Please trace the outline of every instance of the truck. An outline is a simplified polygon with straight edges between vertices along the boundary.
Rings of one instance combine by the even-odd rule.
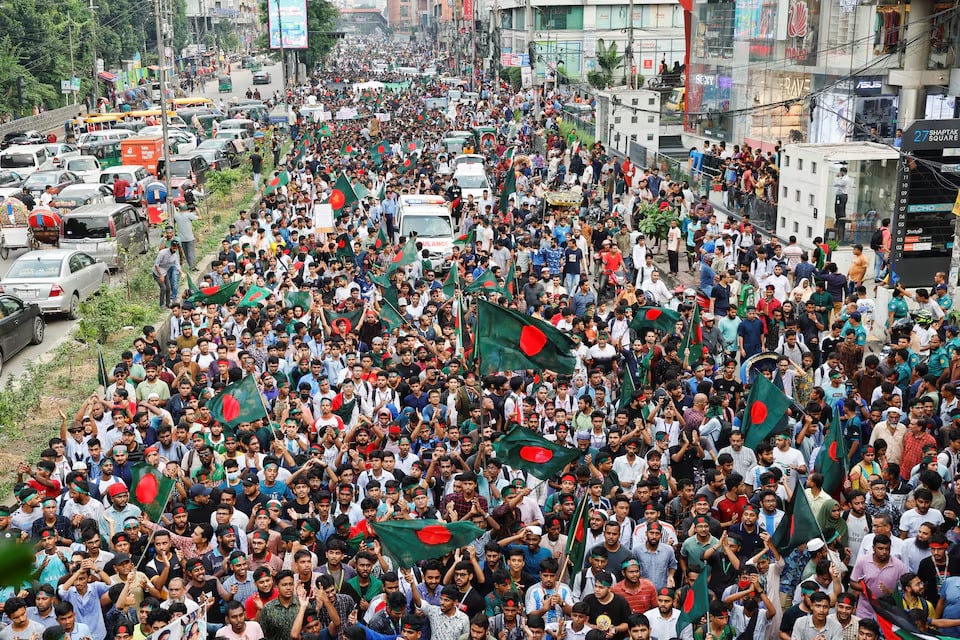
[[[448,271],[453,248],[454,228],[449,205],[442,196],[411,194],[400,196],[398,207],[398,223],[400,234],[409,238],[415,234],[415,241],[422,244],[423,249],[427,250],[435,270],[442,273]]]
[[[145,167],[151,175],[157,176],[157,165],[163,154],[163,138],[159,136],[138,136],[121,141],[121,156],[123,165],[139,165]]]

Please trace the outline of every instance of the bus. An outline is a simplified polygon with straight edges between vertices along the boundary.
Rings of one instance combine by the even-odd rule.
[[[175,98],[169,101],[174,110],[183,108],[204,107],[215,109],[216,105],[211,99],[202,97],[189,97],[185,98]]]

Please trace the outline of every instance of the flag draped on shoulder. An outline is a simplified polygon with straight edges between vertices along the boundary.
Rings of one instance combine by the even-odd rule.
[[[266,408],[253,376],[249,375],[238,382],[233,383],[223,388],[221,392],[206,403],[209,408],[214,419],[224,425],[233,428],[244,422],[248,422],[267,417]]]
[[[578,450],[556,444],[540,436],[533,431],[516,424],[505,436],[499,438],[493,445],[497,458],[507,464],[512,468],[524,470],[542,480],[551,478],[580,456]]]
[[[745,444],[748,448],[753,449],[776,433],[778,429],[783,427],[785,423],[787,410],[792,404],[789,398],[769,380],[764,376],[758,373],[754,379],[748,396],[741,430],[744,436]]]
[[[397,566],[410,567],[423,560],[439,558],[457,549],[467,545],[483,534],[482,530],[470,522],[453,522],[449,523],[437,520],[391,520],[371,523],[373,528],[381,542],[384,552],[396,562]]]
[[[577,358],[573,355],[574,343],[570,338],[549,323],[491,303],[481,299],[477,301],[478,309],[476,336],[476,354],[480,361],[480,374],[484,375],[495,372],[528,369],[539,371],[548,370],[558,374],[573,374]]]
[[[176,484],[173,479],[162,474],[159,469],[145,462],[142,462],[133,466],[131,473],[130,501],[147,514],[153,522],[158,522],[163,513],[172,491]]]

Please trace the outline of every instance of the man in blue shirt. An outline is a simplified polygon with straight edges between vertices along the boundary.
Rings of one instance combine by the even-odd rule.
[[[760,353],[763,333],[763,323],[757,316],[756,307],[751,305],[747,309],[747,317],[741,321],[737,331],[738,339],[738,347],[741,358],[741,362],[754,355]]]

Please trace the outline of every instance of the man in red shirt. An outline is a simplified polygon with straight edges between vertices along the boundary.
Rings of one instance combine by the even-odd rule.
[[[744,479],[739,473],[733,472],[724,481],[726,491],[724,496],[717,501],[713,508],[714,516],[720,522],[721,526],[726,529],[739,521],[744,509],[749,502],[744,492]]]
[[[130,184],[125,178],[118,176],[113,185],[113,196],[118,203],[126,202],[127,194]]]
[[[612,593],[623,596],[631,606],[631,611],[640,612],[648,611],[657,606],[657,591],[653,582],[648,579],[641,577],[641,569],[637,560],[632,557],[621,562],[622,580],[611,589]]]
[[[931,434],[927,432],[922,418],[915,418],[911,417],[908,426],[908,432],[904,438],[903,449],[900,465],[901,471],[901,477],[905,480],[909,480],[912,469],[921,462],[924,449],[928,446],[936,447],[936,440]]]
[[[756,306],[757,312],[764,324],[764,332],[769,332],[769,324],[772,319],[773,310],[781,308],[781,304],[774,296],[775,289],[774,285],[767,285],[764,289],[764,297],[757,301]]]
[[[32,488],[42,497],[58,498],[61,493],[61,486],[60,481],[51,477],[55,470],[55,463],[46,459],[42,459],[37,463],[36,472],[32,471],[30,465],[26,463],[21,463],[18,467],[18,483],[25,483]],[[30,478],[25,481],[24,477]]]

